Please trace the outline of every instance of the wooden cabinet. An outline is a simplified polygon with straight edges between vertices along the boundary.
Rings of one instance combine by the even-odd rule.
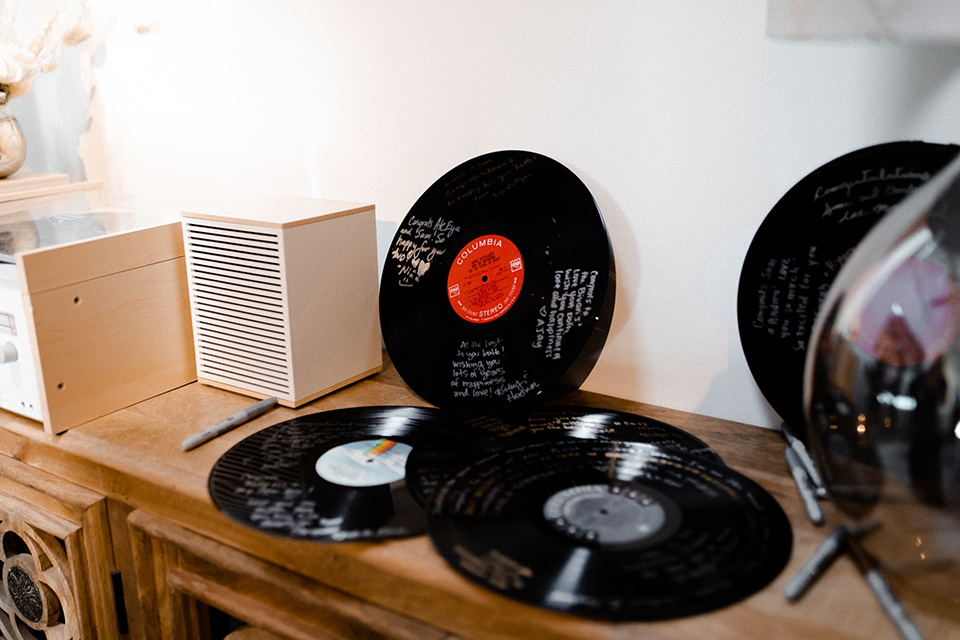
[[[452,640],[454,636],[401,615],[380,608],[202,536],[142,511],[135,511],[129,516],[140,592],[145,602],[146,637],[152,640],[178,640],[184,638],[205,638],[210,634],[208,608],[212,607],[252,626],[264,637],[295,640],[365,638],[380,638],[384,640]]]
[[[560,401],[637,413],[684,429],[713,447],[727,463],[763,486],[783,507],[793,527],[793,553],[787,568],[769,586],[733,605],[701,615],[662,621],[613,623],[568,616],[529,606],[477,585],[451,568],[436,552],[427,536],[371,542],[324,543],[287,539],[248,529],[217,511],[206,488],[211,468],[231,446],[267,426],[308,413],[358,406],[423,405],[388,364],[384,371],[300,408],[280,407],[190,452],[179,447],[183,439],[253,403],[251,398],[194,382],[56,435],[26,418],[0,412],[0,560],[4,564],[0,600],[0,637],[8,640],[352,640],[503,640],[648,640],[840,637],[850,640],[894,640],[898,637],[851,561],[841,557],[798,604],[786,603],[782,588],[842,516],[826,504],[827,525],[821,529],[811,524],[786,469],[783,439],[773,431],[577,391]],[[960,610],[907,601],[911,613],[929,638],[960,638]]]

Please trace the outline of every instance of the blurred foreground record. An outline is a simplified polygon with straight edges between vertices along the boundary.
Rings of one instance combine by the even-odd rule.
[[[215,506],[232,519],[259,530],[288,538],[342,541],[404,537],[425,533],[424,510],[406,489],[405,464],[411,449],[447,425],[440,410],[414,407],[361,407],[311,414],[268,427],[233,446],[215,464],[207,484]]]
[[[604,223],[590,191],[574,173],[553,159],[527,151],[498,151],[469,160],[444,175],[422,194],[398,228],[384,265],[380,293],[380,316],[385,345],[400,376],[419,395],[439,407],[469,412],[490,411],[545,398],[579,387],[596,363],[610,327],[615,298],[614,259]]]
[[[805,438],[803,399],[803,379],[807,345],[819,307],[838,272],[855,247],[888,210],[944,167],[956,154],[960,147],[912,141],[888,143],[857,150],[821,166],[792,187],[768,214],[755,235],[744,260],[739,284],[738,303],[739,333],[748,365],[763,395],[784,421],[791,425],[798,437]]]
[[[408,487],[421,502],[425,502],[430,494],[446,482],[465,465],[507,448],[513,448],[530,441],[565,438],[592,440],[638,442],[655,445],[666,451],[699,456],[718,463],[722,462],[720,456],[702,440],[674,426],[644,416],[612,410],[578,406],[545,406],[513,409],[493,415],[483,415],[465,418],[458,426],[456,437],[423,444],[411,453],[407,466]]]
[[[616,620],[654,620],[701,613],[734,603],[763,588],[778,575],[790,557],[793,536],[787,518],[775,500],[751,480],[725,466],[695,456],[675,454],[648,444],[564,439],[534,443],[504,451],[465,468],[432,497],[428,509],[429,532],[438,551],[461,574],[501,594],[537,606],[582,616]]]

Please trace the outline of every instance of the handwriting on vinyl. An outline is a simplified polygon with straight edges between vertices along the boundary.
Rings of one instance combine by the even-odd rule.
[[[592,437],[613,437],[628,430],[637,436],[649,441],[677,438],[676,432],[662,424],[653,424],[641,417],[623,417],[594,411],[586,412],[556,408],[542,415],[532,411],[524,412],[521,420],[515,422],[497,415],[476,417],[469,420],[470,427],[476,427],[494,436],[507,438],[521,436],[526,433],[534,435],[549,434],[567,435],[571,432],[590,433]]]
[[[462,340],[453,355],[451,363],[450,387],[454,398],[497,398],[515,401],[523,398],[540,388],[540,383],[530,380],[526,370],[510,379],[504,362],[511,357],[506,354],[507,343],[502,337],[483,340]],[[592,314],[598,272],[571,268],[555,271],[550,301],[541,307],[533,329],[532,347],[540,358],[549,361],[561,360],[563,354],[565,337],[571,332],[582,327],[584,322]]]
[[[899,166],[891,170],[884,168],[862,171],[859,176],[835,185],[819,186],[814,190],[814,202],[821,210],[821,217],[834,219],[839,225],[862,217],[882,215],[919,185],[931,178],[930,172],[907,170]]]
[[[564,337],[576,327],[581,327],[584,319],[591,315],[594,300],[595,288],[598,275],[597,271],[582,271],[578,269],[555,270],[550,303],[541,307],[535,330],[536,335],[532,345],[535,349],[541,349],[546,360],[558,360],[562,358]]]
[[[444,185],[447,206],[452,206],[464,201],[475,202],[502,197],[516,187],[526,183],[534,174],[534,168],[538,159],[534,156],[509,156],[505,158],[497,157],[484,158],[463,172],[448,178]]]
[[[391,250],[390,257],[397,264],[397,277],[399,286],[414,286],[450,248],[450,239],[460,233],[461,228],[450,219],[442,216],[419,217],[411,213],[400,228]],[[447,180],[444,185],[444,196],[448,207],[500,198],[516,187],[526,183],[534,174],[533,168],[538,159],[531,156],[519,156],[502,159],[488,158],[473,165],[466,171]],[[459,245],[452,250],[459,250]]]
[[[304,478],[302,468],[316,457],[318,446],[329,447],[331,442],[354,439],[356,433],[361,433],[368,425],[341,419],[336,422],[324,423],[287,424],[282,428],[269,429],[247,440],[244,444],[246,451],[231,462],[237,470],[234,475],[224,475],[216,494],[238,515],[259,529],[297,538],[310,538],[340,541],[406,535],[407,530],[393,523],[387,522],[356,528],[349,525],[342,514],[327,511],[318,505],[316,493],[319,489]]]
[[[541,386],[537,381],[528,381],[528,373],[524,370],[518,378],[510,379],[505,364],[507,342],[502,338],[481,340],[462,340],[457,349],[451,362],[451,377],[450,382],[453,398],[495,398],[516,401],[537,390]]]
[[[752,328],[798,352],[805,351],[815,317],[835,277],[854,249],[849,247],[841,253],[812,242],[805,249],[805,253],[769,257],[764,265],[760,265],[759,283],[753,307]],[[849,233],[845,226],[855,223],[872,225],[892,207],[931,176],[930,172],[908,170],[898,167],[864,170],[852,178],[835,184],[819,185],[813,189],[812,212],[828,225],[837,225],[837,234]]]
[[[411,215],[399,230],[391,251],[391,258],[396,261],[398,282],[402,286],[413,286],[449,248],[447,241],[460,231],[460,227],[456,225],[450,220],[441,217],[421,219]]]
[[[837,272],[852,251],[852,249],[840,256],[821,260],[817,245],[810,245],[806,257],[782,257],[769,259],[761,275],[762,281],[758,288],[756,306],[756,315],[752,321],[752,328],[761,330],[769,336],[790,343],[795,351],[804,351],[816,312],[822,303]]]

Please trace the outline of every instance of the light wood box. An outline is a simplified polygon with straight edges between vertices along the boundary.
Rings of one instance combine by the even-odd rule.
[[[16,257],[35,368],[37,372],[44,430],[56,434],[195,380],[196,374],[182,237],[178,221],[19,253]]]
[[[297,407],[383,369],[379,320],[375,205],[298,197],[275,197],[236,203],[224,203],[182,212],[198,377],[199,382],[261,398],[276,397],[283,406]]]

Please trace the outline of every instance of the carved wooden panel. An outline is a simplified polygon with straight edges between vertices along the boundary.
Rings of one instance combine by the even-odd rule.
[[[113,565],[113,554],[110,546],[106,502],[103,497],[11,459],[0,457],[0,637],[4,640],[113,640],[120,638],[110,576]]]
[[[80,616],[77,611],[77,598],[69,579],[71,572],[64,541],[0,511],[0,563],[2,567],[2,583],[0,587],[0,635],[11,640],[69,640],[81,637]]]

